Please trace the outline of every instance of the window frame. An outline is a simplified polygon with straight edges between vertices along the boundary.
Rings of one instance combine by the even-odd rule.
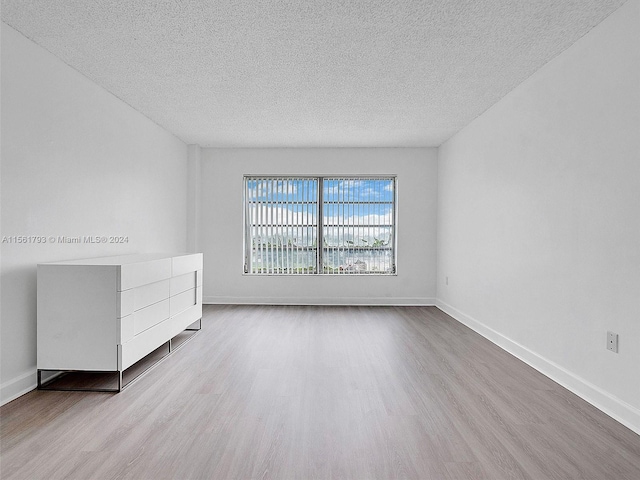
[[[398,181],[397,174],[370,174],[356,175],[352,174],[344,175],[317,175],[297,174],[293,175],[251,174],[244,174],[243,178],[242,199],[243,225],[243,275],[254,276],[322,276],[379,277],[398,276],[397,262],[398,218]],[[377,272],[369,271],[362,273],[352,272],[346,273],[326,272],[324,268],[324,229],[326,228],[324,216],[324,181],[329,180],[352,180],[356,181],[379,180],[392,180],[393,190],[391,216],[391,238],[389,243],[391,248],[390,271],[383,271]],[[250,180],[317,180],[317,193],[315,213],[315,223],[310,225],[316,230],[316,247],[304,247],[304,251],[315,250],[315,271],[306,273],[277,272],[257,273],[250,271],[252,257],[250,253],[253,249],[250,243],[254,237],[249,234],[250,220],[247,215],[248,205],[248,185]],[[344,223],[343,227],[349,225]]]

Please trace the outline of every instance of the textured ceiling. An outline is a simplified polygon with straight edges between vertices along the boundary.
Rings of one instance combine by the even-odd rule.
[[[221,147],[436,146],[451,136],[619,7],[625,0],[322,0],[316,1],[270,0],[182,1],[169,0],[2,0],[2,17],[4,21],[187,143]]]

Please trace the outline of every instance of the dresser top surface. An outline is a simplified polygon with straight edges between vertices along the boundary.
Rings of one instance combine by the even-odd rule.
[[[128,255],[112,256],[73,260],[45,263],[39,265],[83,265],[87,266],[102,265],[111,265],[116,266],[121,265],[138,263],[164,259],[169,259],[177,257],[195,255],[203,255],[200,253],[147,253],[143,254],[132,254]]]

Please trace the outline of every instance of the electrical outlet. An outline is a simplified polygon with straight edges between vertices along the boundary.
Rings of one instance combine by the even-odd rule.
[[[608,333],[607,331],[607,349],[615,353],[618,353],[618,334],[609,331]]]

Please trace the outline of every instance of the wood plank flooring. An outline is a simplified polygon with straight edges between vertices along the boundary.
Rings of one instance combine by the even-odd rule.
[[[300,307],[204,306],[203,331],[120,394],[34,391],[0,408],[0,478],[5,479],[228,479],[236,478],[317,479],[522,479],[640,479],[640,437],[593,407],[433,307]]]

